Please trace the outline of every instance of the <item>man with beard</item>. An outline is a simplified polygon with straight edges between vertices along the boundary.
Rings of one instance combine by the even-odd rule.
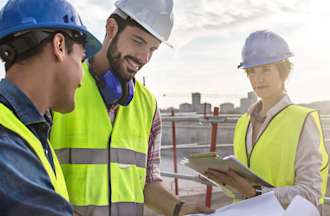
[[[160,43],[168,40],[173,24],[173,0],[119,0],[115,3],[116,9],[108,19],[106,25],[106,34],[101,51],[89,60],[88,64],[84,64],[85,74],[82,86],[77,93],[76,101],[77,105],[73,113],[66,115],[54,113],[54,122],[51,134],[51,138],[61,162],[71,201],[77,214],[87,216],[143,216],[144,203],[163,215],[182,215],[201,212],[208,213],[213,210],[194,204],[184,203],[163,188],[159,172],[160,154],[160,117],[154,96],[140,83],[134,78],[136,73],[149,61],[154,51],[158,49]]]

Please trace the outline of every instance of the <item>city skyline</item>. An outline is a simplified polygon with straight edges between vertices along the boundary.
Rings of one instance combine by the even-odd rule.
[[[192,92],[191,95],[190,103],[187,101],[182,101],[178,107],[171,106],[167,107],[160,107],[161,112],[171,112],[173,109],[178,112],[182,112],[211,113],[215,107],[219,107],[221,113],[226,114],[235,114],[244,113],[248,110],[250,106],[257,102],[258,98],[255,92],[251,91],[246,93],[245,97],[239,98],[240,102],[238,106],[231,102],[227,101],[222,103],[217,103],[213,104],[209,102],[204,99],[202,103],[203,94],[199,92]],[[323,101],[312,101],[308,103],[299,103],[302,105],[318,110],[323,114],[330,114],[330,100],[325,100]]]
[[[191,112],[204,113],[204,112],[208,113],[212,112],[212,108],[216,107],[220,107],[225,104],[227,105],[231,104],[233,110],[228,110],[224,113],[242,113],[246,112],[249,107],[254,103],[257,101],[257,97],[254,92],[250,91],[252,92],[247,92],[246,97],[244,97],[240,98],[240,102],[239,106],[235,106],[235,104],[228,101],[227,102],[215,104],[215,105],[204,100],[206,102],[201,102],[204,95],[199,92],[192,92],[191,95],[191,104],[186,101],[185,101],[179,104],[179,107],[172,107],[174,106],[166,107],[160,107],[161,110],[165,112],[172,111],[170,110],[174,109],[180,112]]]

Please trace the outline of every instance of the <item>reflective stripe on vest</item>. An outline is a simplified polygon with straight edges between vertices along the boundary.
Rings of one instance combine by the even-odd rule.
[[[297,147],[305,121],[308,115],[311,115],[319,130],[320,136],[320,152],[322,156],[322,167],[320,171],[322,179],[322,196],[319,201],[322,205],[327,184],[328,168],[328,155],[326,151],[319,117],[316,111],[296,105],[290,105],[274,116],[260,136],[249,155],[248,156],[246,145],[246,136],[250,120],[250,116],[246,113],[239,119],[235,129],[234,138],[234,153],[241,162],[245,164],[257,174],[269,183],[276,187],[287,186],[293,185],[295,181],[295,163]]]
[[[156,99],[136,80],[134,97],[130,105],[126,107],[120,106],[117,112],[114,126],[111,124],[108,113],[97,87],[94,79],[91,75],[86,64],[84,66],[85,74],[82,85],[76,92],[76,106],[73,112],[66,114],[54,113],[53,124],[51,135],[51,140],[61,160],[63,172],[65,176],[71,202],[76,206],[82,207],[95,206],[108,206],[111,198],[111,206],[116,203],[131,203],[135,205],[137,203],[144,204],[144,199],[143,192],[145,183],[146,173],[146,157],[148,149],[148,143],[153,119],[156,109]]]
[[[60,149],[55,151],[57,155],[62,164],[104,164],[108,163],[109,159],[109,149]],[[111,148],[110,153],[111,151],[110,159],[112,163],[127,164],[136,165],[137,167],[146,168],[145,160],[146,162],[146,155],[144,154],[127,149],[117,149]]]
[[[144,208],[144,204],[138,203],[112,203],[111,206],[111,216],[138,216],[143,215]],[[75,211],[82,215],[83,215],[104,216],[109,215],[109,207],[107,206],[75,206]]]
[[[39,159],[50,179],[50,181],[56,193],[57,193],[63,197],[67,200],[69,200],[65,182],[60,165],[58,161],[55,153],[51,145],[49,145],[53,158],[55,169],[55,174],[44,152],[43,146],[40,142],[34,135],[15,115],[12,111],[2,104],[0,104],[0,124],[6,128],[12,131],[24,139],[34,152]]]

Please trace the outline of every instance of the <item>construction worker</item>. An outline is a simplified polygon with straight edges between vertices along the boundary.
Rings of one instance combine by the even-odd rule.
[[[282,205],[286,207],[297,194],[310,201],[316,206],[323,204],[323,198],[327,189],[328,165],[328,155],[325,148],[322,129],[319,116],[316,110],[293,104],[286,92],[285,83],[291,71],[292,65],[288,58],[293,56],[286,41],[280,36],[270,31],[256,31],[247,37],[242,53],[243,62],[238,66],[244,69],[254,91],[260,100],[249,109],[247,113],[243,114],[237,123],[234,135],[234,153],[239,160],[264,180],[271,184],[275,188],[255,188],[247,181],[232,171],[224,173],[212,169],[207,172],[208,176],[221,184],[228,185],[236,189],[245,197],[252,197],[264,192],[273,191]]]
[[[173,26],[173,0],[119,0],[115,3],[116,9],[106,21],[106,34],[101,51],[83,65],[85,74],[82,86],[78,91],[76,97],[77,107],[73,113],[67,114],[54,113],[53,118],[54,122],[51,133],[51,140],[54,144],[58,156],[60,160],[67,184],[70,200],[73,204],[75,212],[80,215],[92,216],[143,216],[144,202],[158,212],[165,215],[181,215],[202,212],[213,212],[210,209],[190,203],[184,203],[167,191],[162,184],[159,172],[160,148],[160,117],[155,98],[144,85],[135,79],[135,75],[144,65],[148,63],[154,51],[158,49],[161,42],[167,43]]]
[[[46,115],[50,108],[59,112],[71,112],[74,107],[74,92],[80,84],[82,76],[81,60],[92,55],[100,49],[101,45],[94,36],[87,31],[74,8],[66,0],[8,0],[0,12],[0,57],[4,61],[6,73],[0,84],[0,189],[0,215],[58,216],[62,215],[68,216],[73,214],[73,210],[70,204],[64,179],[59,162],[47,138],[49,133],[50,123]]]

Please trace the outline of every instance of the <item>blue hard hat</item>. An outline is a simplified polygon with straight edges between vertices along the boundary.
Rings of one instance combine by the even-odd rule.
[[[90,57],[100,50],[101,44],[85,27],[82,22],[79,15],[70,3],[65,0],[8,0],[4,7],[0,10],[0,40],[10,35],[20,32],[39,29],[48,29],[71,30],[82,32],[86,35],[86,43],[85,47],[86,51],[86,57]]]
[[[261,31],[257,31],[250,34],[246,40],[242,52],[242,61],[238,67],[239,68],[241,67],[245,69],[261,65],[274,63],[277,62],[282,61],[288,58],[293,56],[293,53],[291,52],[287,43],[282,37],[270,31],[263,30]]]

